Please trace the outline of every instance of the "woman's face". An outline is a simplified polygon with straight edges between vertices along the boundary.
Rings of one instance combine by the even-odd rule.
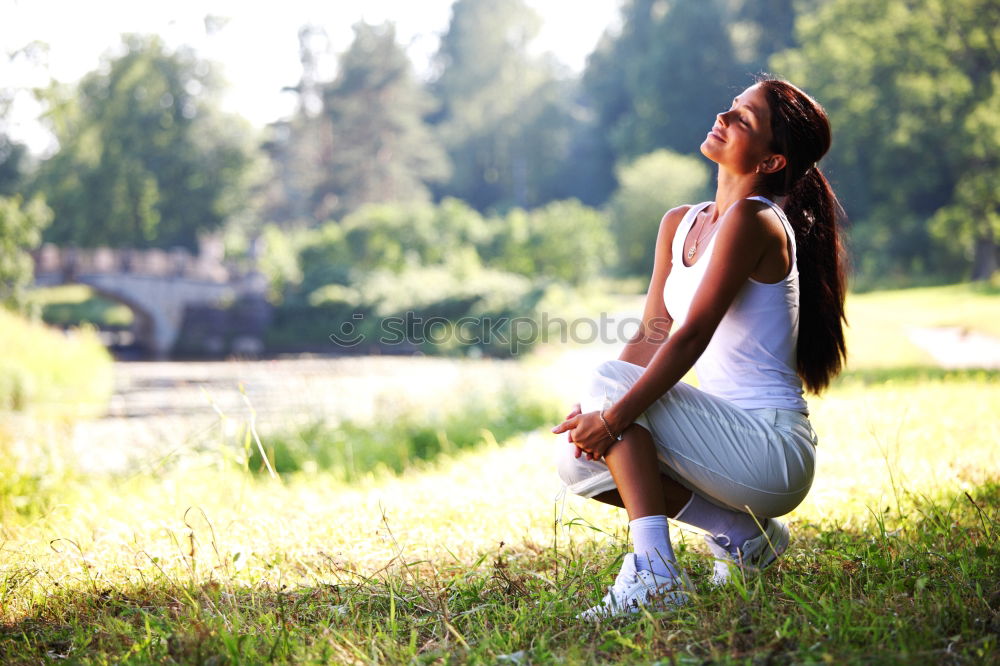
[[[753,173],[760,165],[763,169],[772,166],[767,162],[774,156],[770,148],[772,138],[770,126],[770,111],[764,91],[760,86],[755,85],[746,89],[735,98],[728,110],[718,114],[714,124],[700,148],[705,156],[721,165],[739,173]]]

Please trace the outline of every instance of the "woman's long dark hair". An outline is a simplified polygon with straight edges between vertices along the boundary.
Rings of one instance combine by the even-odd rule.
[[[800,290],[799,331],[797,351],[797,370],[807,389],[817,393],[823,390],[841,370],[847,354],[843,325],[846,321],[844,306],[846,291],[846,257],[839,227],[843,211],[832,189],[817,164],[830,147],[831,131],[826,113],[816,101],[790,83],[772,78],[761,78],[757,84],[764,90],[770,108],[773,152],[786,156],[786,167],[766,176],[763,184],[773,194],[786,197],[782,207],[795,233]]]

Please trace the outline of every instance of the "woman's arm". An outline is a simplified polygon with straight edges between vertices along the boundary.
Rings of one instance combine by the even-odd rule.
[[[663,295],[665,282],[670,271],[672,259],[672,243],[678,226],[690,207],[680,206],[667,212],[661,220],[656,241],[653,272],[647,293],[642,321],[638,330],[620,354],[618,359],[642,366],[647,366],[656,352],[667,338],[672,321],[665,306]]]
[[[713,255],[702,282],[694,296],[685,323],[656,350],[644,373],[622,398],[603,413],[614,433],[620,432],[684,376],[707,347],[719,323],[740,290],[775,239],[773,221],[768,220],[766,210],[753,201],[743,200],[733,205],[720,222],[722,226],[717,233]]]

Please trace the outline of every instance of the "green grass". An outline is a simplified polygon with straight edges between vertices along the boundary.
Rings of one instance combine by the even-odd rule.
[[[1000,392],[996,382],[950,380],[891,389],[841,385],[813,407],[821,434],[819,475],[811,496],[790,516],[794,537],[790,552],[765,574],[723,591],[705,587],[710,561],[695,535],[675,532],[682,563],[700,583],[693,604],[679,611],[591,627],[573,618],[609,584],[625,546],[621,512],[577,499],[556,500],[557,484],[547,464],[555,438],[538,434],[457,454],[398,477],[371,477],[347,485],[324,473],[297,476],[279,484],[246,474],[236,466],[192,466],[124,479],[95,479],[72,487],[43,518],[5,524],[0,658],[9,663],[34,663],[54,654],[91,664],[110,660],[236,663],[281,660],[318,663],[495,662],[498,656],[523,651],[532,663],[678,660],[694,662],[859,663],[983,663],[996,659],[1000,600],[997,423],[989,417]],[[935,404],[949,419],[925,418]]]
[[[471,445],[443,451],[399,473],[355,473],[317,463],[336,427],[326,423],[317,438],[304,437],[292,472],[278,481],[246,470],[247,439],[220,427],[217,453],[125,477],[67,478],[40,514],[1,508],[3,540],[0,556],[0,661],[17,664],[66,659],[69,663],[609,663],[840,663],[975,664],[1000,662],[1000,449],[1000,375],[995,371],[943,371],[912,355],[894,365],[868,352],[853,356],[849,372],[824,396],[809,402],[820,440],[816,482],[807,500],[788,516],[794,538],[788,553],[760,577],[742,578],[725,590],[705,585],[711,562],[697,535],[682,529],[673,531],[679,559],[698,584],[692,603],[675,611],[592,625],[575,621],[575,614],[601,596],[627,547],[623,512],[574,497],[562,498],[550,461],[558,440],[542,431],[502,437],[532,423],[516,410],[460,419],[469,395],[450,396],[441,404],[440,430]],[[866,295],[852,304],[855,329],[880,334],[882,325],[905,326],[915,312],[933,310],[944,318],[961,288],[930,309],[908,292]],[[969,326],[994,302],[988,297],[956,321]],[[477,419],[495,426],[501,444],[475,435]],[[373,435],[354,432],[354,446],[371,447]],[[386,441],[413,435],[402,425]],[[946,292],[925,291],[929,301]],[[58,446],[45,455],[58,461]]]
[[[63,333],[36,322],[29,321],[0,308],[0,418],[0,436],[3,432],[5,412],[32,412],[50,416],[78,416],[99,413],[105,409],[112,387],[112,359],[91,328],[80,328]]]
[[[111,395],[113,382],[113,368],[110,356],[91,328],[74,329],[63,333],[0,308],[0,457],[0,517],[10,514],[33,517],[38,515],[48,499],[58,494],[62,486],[72,478],[72,460],[62,454],[65,450],[63,444],[71,438],[73,419],[104,413]]]
[[[412,408],[382,419],[376,424],[346,420],[338,422],[316,421],[292,429],[267,434],[264,448],[268,461],[245,439],[247,468],[266,474],[268,463],[277,474],[323,471],[340,481],[352,482],[373,474],[398,474],[418,464],[465,449],[508,439],[515,435],[559,421],[560,407],[554,400],[534,395],[523,387],[510,387],[484,399],[471,394],[446,413],[426,414]]]
[[[849,366],[853,368],[885,368],[905,366],[934,365],[927,353],[912,343],[907,336],[907,329],[921,327],[959,327],[1000,337],[1000,288],[987,284],[963,284],[940,287],[931,287],[850,295],[847,302]]]

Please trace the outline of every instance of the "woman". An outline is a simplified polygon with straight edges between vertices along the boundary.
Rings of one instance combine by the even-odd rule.
[[[567,432],[570,443],[558,461],[559,474],[572,492],[627,509],[634,548],[606,597],[581,616],[592,619],[684,602],[691,584],[675,562],[668,531],[667,516],[701,529],[716,560],[714,583],[728,581],[730,563],[757,570],[768,565],[788,547],[789,529],[777,518],[800,504],[812,482],[816,442],[802,388],[819,393],[840,370],[846,354],[843,328],[845,285],[843,250],[837,227],[839,204],[816,163],[827,152],[831,139],[829,121],[820,105],[788,82],[765,78],[738,95],[728,110],[719,114],[700,151],[719,166],[715,201],[675,208],[662,217],[656,242],[655,263],[640,329],[617,359],[597,367],[585,398],[553,432]],[[694,365],[701,389],[678,381]]]

